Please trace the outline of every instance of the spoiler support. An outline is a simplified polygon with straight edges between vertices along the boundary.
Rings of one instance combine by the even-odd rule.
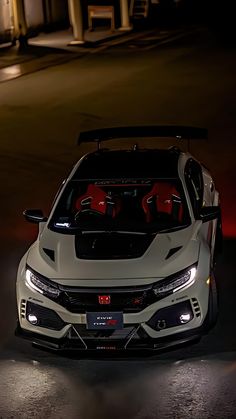
[[[115,139],[130,138],[161,137],[173,137],[178,140],[185,139],[188,141],[188,150],[190,140],[195,139],[208,139],[208,133],[207,129],[203,128],[187,126],[161,125],[156,125],[154,126],[135,126],[119,127],[105,128],[86,131],[80,133],[77,144],[79,145],[83,143],[93,142],[97,143],[98,151],[100,148],[100,144],[102,141],[106,141]]]

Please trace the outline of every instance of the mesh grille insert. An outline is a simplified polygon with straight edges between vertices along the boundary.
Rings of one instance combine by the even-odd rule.
[[[151,292],[146,288],[144,289],[135,289],[127,291],[123,289],[116,292],[109,290],[94,290],[93,292],[79,291],[72,291],[68,290],[64,291],[62,295],[59,303],[71,312],[77,313],[81,312],[92,311],[99,311],[103,310],[108,311],[138,312],[142,310],[150,304],[153,300],[153,296]],[[104,304],[106,305],[99,304],[99,295],[108,295],[110,298],[110,304]]]

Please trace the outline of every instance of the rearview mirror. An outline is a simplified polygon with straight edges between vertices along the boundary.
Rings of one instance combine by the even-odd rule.
[[[42,210],[38,209],[28,209],[30,210],[25,210],[23,213],[24,216],[27,221],[34,223],[46,222],[47,221],[47,217],[44,216]]]

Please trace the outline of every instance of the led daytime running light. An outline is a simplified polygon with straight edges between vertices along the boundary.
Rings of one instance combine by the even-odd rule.
[[[61,291],[57,288],[44,282],[41,278],[37,277],[31,270],[27,269],[26,272],[26,282],[30,288],[31,288],[42,294],[49,295],[47,296],[55,297],[59,296],[60,292]]]
[[[156,296],[160,296],[167,293],[173,292],[173,293],[178,291],[183,288],[193,283],[195,279],[196,271],[196,267],[192,267],[192,268],[188,270],[182,274],[178,276],[173,278],[172,280],[168,282],[168,278],[166,282],[159,285],[157,284],[153,289],[154,292]]]
[[[190,269],[187,273],[189,277],[189,279],[181,285],[173,290],[173,292],[175,292],[182,288],[187,286],[193,283],[194,281],[194,280],[196,273],[196,268],[194,267]],[[187,275],[184,276],[187,277]]]

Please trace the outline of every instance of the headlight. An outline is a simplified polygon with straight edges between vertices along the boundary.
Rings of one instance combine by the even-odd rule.
[[[26,282],[29,287],[48,297],[55,298],[59,296],[60,292],[59,288],[55,285],[40,276],[39,276],[33,272],[29,269],[26,269]]]
[[[153,290],[154,294],[158,297],[162,297],[166,294],[174,293],[175,292],[193,283],[195,279],[196,271],[196,266],[191,266],[191,267],[180,273],[167,278],[166,279],[161,281],[153,286]]]

